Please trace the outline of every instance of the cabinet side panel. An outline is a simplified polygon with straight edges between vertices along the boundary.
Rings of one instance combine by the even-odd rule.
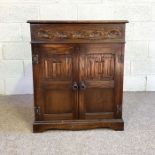
[[[118,50],[116,54],[115,65],[115,86],[114,90],[115,98],[114,96],[115,100],[115,105],[114,109],[115,113],[115,118],[122,118],[122,106],[123,90],[123,82],[124,66],[124,44],[122,44]]]

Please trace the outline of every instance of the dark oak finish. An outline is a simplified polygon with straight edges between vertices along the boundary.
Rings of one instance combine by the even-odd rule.
[[[82,43],[100,43],[112,41],[113,42],[123,42],[124,40],[124,24],[79,24],[81,25],[77,24],[31,24],[31,29],[33,33],[32,32],[31,38],[32,36],[32,41],[39,41],[43,43],[48,43],[46,42],[53,43],[77,43],[81,42]]]
[[[66,120],[59,121],[55,121],[49,122],[51,121],[45,122],[34,122],[33,127],[33,129],[34,133],[41,132],[51,129],[55,129],[72,130],[84,130],[98,128],[109,128],[117,131],[121,131],[124,130],[124,124],[122,120],[123,119],[105,119],[99,120],[101,119],[95,120],[91,119],[93,120],[70,120],[66,121]]]
[[[56,20],[28,20],[27,23],[36,24],[55,24],[53,23],[62,24],[71,24],[69,23],[73,24],[71,23],[78,24],[84,24],[82,23],[91,24],[110,24],[108,23],[113,24],[129,23],[128,22],[128,20],[60,20],[62,21]]]
[[[28,21],[31,26],[31,40],[32,52],[33,70],[34,92],[35,121],[33,125],[34,132],[41,132],[50,129],[64,129],[75,130],[99,128],[110,128],[116,130],[124,130],[124,123],[122,119],[122,104],[123,82],[124,51],[125,35],[125,24],[128,21]]]

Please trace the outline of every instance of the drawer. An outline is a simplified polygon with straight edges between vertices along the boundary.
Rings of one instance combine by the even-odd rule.
[[[53,43],[95,43],[114,42],[123,42],[125,41],[124,36],[125,27],[124,24],[119,24],[121,23],[117,24],[31,24],[31,38],[32,42],[37,42],[42,43],[40,42]]]

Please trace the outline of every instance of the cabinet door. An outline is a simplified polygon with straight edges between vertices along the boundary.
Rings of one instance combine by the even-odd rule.
[[[118,80],[118,76],[120,76],[122,69],[119,65],[120,61],[121,51],[121,45],[111,44],[104,44],[106,45],[98,44],[89,45],[91,44],[80,45],[79,64],[79,81],[80,85],[79,98],[79,111],[80,119],[95,119],[112,118],[116,118],[117,114],[117,108],[118,108],[116,104],[121,104],[121,98],[119,95],[121,90],[118,86],[123,81]],[[115,87],[117,84],[117,88]]]
[[[76,69],[76,53],[74,56],[74,45],[70,44],[44,44],[40,45],[33,45],[33,56],[34,62],[33,66],[34,76],[34,81],[35,105],[37,109],[36,114],[36,120],[42,120],[46,121],[55,120],[59,120],[74,119],[78,117],[78,111],[77,107],[78,107],[77,103],[78,91],[76,88],[74,81],[76,81],[76,77],[75,73]],[[74,83],[74,89],[73,91],[72,87]],[[38,62],[35,62],[36,59],[38,59]]]

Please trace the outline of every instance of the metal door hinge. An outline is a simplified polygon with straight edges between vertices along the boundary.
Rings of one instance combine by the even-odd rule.
[[[117,105],[117,114],[119,114],[122,110],[122,106],[118,104]]]
[[[38,55],[37,54],[32,56],[32,60],[33,64],[38,64],[39,60],[38,59]]]
[[[124,55],[122,53],[119,57],[119,62],[122,63],[124,62]]]
[[[35,114],[40,115],[40,107],[35,107],[34,110],[35,110]]]

